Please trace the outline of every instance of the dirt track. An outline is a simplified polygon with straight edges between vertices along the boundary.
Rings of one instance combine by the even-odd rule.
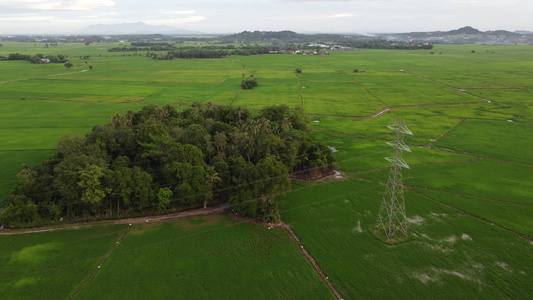
[[[206,208],[193,209],[181,212],[169,214],[152,216],[148,216],[115,220],[107,220],[77,223],[72,223],[34,228],[6,229],[0,230],[0,235],[25,234],[45,232],[74,229],[88,228],[100,225],[127,224],[135,224],[156,223],[167,222],[173,220],[188,218],[193,217],[224,213],[229,207],[227,203],[222,205],[218,205]]]

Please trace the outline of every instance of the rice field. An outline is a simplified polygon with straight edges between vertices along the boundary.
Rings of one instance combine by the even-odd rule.
[[[355,52],[332,51],[329,56],[280,55],[232,56],[221,59],[156,61],[129,53],[109,53],[106,49],[117,44],[90,45],[68,44],[46,49],[40,44],[4,43],[0,55],[48,53],[90,56],[89,61],[73,58],[74,67],[69,70],[59,64],[34,65],[19,61],[0,61],[0,199],[9,193],[21,164],[37,164],[53,153],[59,136],[66,134],[87,134],[94,125],[106,124],[113,113],[139,109],[146,104],[171,104],[177,107],[197,102],[257,109],[277,103],[303,107],[310,116],[313,137],[334,148],[342,179],[310,183],[294,182],[291,193],[281,196],[282,218],[293,230],[344,299],[371,298],[519,298],[528,299],[533,291],[531,275],[533,268],[533,153],[533,83],[533,47],[521,45],[436,45],[432,51],[367,50]],[[156,291],[160,298],[200,298],[316,299],[335,298],[285,231],[235,223],[223,215],[148,226],[110,226],[21,235],[0,235],[0,264],[0,299],[110,298],[147,298]],[[389,170],[385,157],[391,154],[385,142],[393,139],[390,118],[403,119],[415,135],[404,140],[412,150],[403,157],[412,168],[403,172],[410,240],[393,246],[383,243],[368,230],[375,224]],[[241,78],[253,75],[260,85],[252,90],[240,90]],[[102,269],[90,277],[108,251],[112,251]]]

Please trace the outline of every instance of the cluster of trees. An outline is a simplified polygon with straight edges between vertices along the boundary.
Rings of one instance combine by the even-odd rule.
[[[137,41],[135,42],[131,42],[131,46],[138,47],[160,47],[172,47],[174,46],[170,43],[166,42],[153,43],[155,42]]]
[[[55,55],[49,55],[45,57],[43,54],[28,55],[24,55],[19,53],[11,53],[7,58],[7,60],[24,60],[29,61],[36,64],[43,63],[42,59],[47,59],[51,63],[64,63],[68,61],[68,55],[59,54]]]
[[[202,59],[221,58],[231,55],[228,51],[220,49],[208,49],[203,47],[201,48],[192,48],[194,49],[181,48],[170,51],[167,55],[176,58],[193,59],[198,58]]]
[[[245,77],[244,79],[245,74],[243,74],[243,79],[241,83],[241,87],[244,89],[252,89],[258,86],[258,82],[257,82],[256,78],[253,77],[253,75],[250,75],[250,77],[245,79]]]
[[[234,45],[207,46],[197,47],[177,47],[165,54],[152,52],[153,50],[147,52],[145,56],[151,57],[155,60],[171,60],[175,58],[193,59],[198,58],[222,58],[231,55],[241,55],[245,56],[265,54],[269,53],[269,52],[278,48],[272,45],[265,45],[261,46],[256,44],[257,45],[242,45],[238,47]],[[135,51],[133,47],[128,51]]]
[[[315,168],[326,169],[334,162],[331,150],[322,143],[313,141],[308,134],[308,120],[301,108],[290,108],[284,105],[264,108],[255,117],[246,109],[238,107],[214,107],[195,104],[179,113],[173,106],[146,106],[136,113],[129,111],[125,115],[116,114],[110,118],[110,124],[96,127],[87,136],[61,136],[57,145],[57,152],[40,166],[24,166],[18,175],[20,182],[4,200],[0,216],[0,223],[7,227],[22,226],[32,226],[54,222],[87,219],[124,217],[151,213],[173,211],[215,203],[229,202],[238,213],[272,222],[279,220],[279,214],[275,196],[290,189],[289,173]]]

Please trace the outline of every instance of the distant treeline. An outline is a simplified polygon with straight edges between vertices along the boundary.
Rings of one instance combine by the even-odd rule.
[[[175,48],[176,47],[171,44],[167,43],[160,43],[156,44],[148,43],[137,43],[139,44],[143,44],[143,46],[138,47],[133,44],[138,44],[136,43],[132,43],[132,46],[115,47],[108,49],[108,52],[132,52],[143,51],[141,52],[148,51],[169,51],[175,49]]]
[[[7,60],[23,60],[38,64],[41,63],[64,63],[68,61],[68,55],[59,54],[55,55],[47,55],[46,58],[43,54],[29,55],[25,55],[18,53],[11,53],[7,58]]]
[[[199,58],[222,58],[231,55],[242,55],[246,56],[264,54],[271,52],[272,47],[268,46],[245,46],[237,47],[233,45],[225,45],[223,46],[214,46],[192,47],[179,47],[165,54],[156,53],[148,51],[145,56],[151,57],[155,60],[170,60],[176,58],[190,59]]]
[[[147,53],[147,56],[151,57],[155,60],[170,60],[174,58],[178,58],[189,59],[198,58],[202,59],[211,58],[222,58],[228,56],[230,53],[224,50],[218,50],[201,48],[189,49],[183,48],[185,49],[178,49],[171,51],[166,54]]]
[[[153,58],[155,60],[171,60],[175,58],[193,59],[196,58],[220,58],[232,55],[241,55],[245,56],[266,54],[282,50],[292,50],[314,48],[303,44],[284,43],[274,42],[270,44],[262,45],[257,44],[223,45],[193,46],[177,47],[168,43],[160,43],[156,44],[148,43],[139,43],[139,45],[152,45],[148,47],[134,47],[128,46],[109,49],[110,52],[122,52],[147,51],[146,56]],[[427,43],[403,42],[372,39],[360,40],[341,41],[331,45],[338,45],[346,47],[364,49],[403,49],[407,50],[428,49],[432,49],[434,45]],[[155,51],[168,51],[166,54],[158,53]]]
[[[147,105],[136,113],[129,111],[125,115],[116,114],[110,118],[110,125],[96,126],[87,136],[61,136],[57,145],[57,153],[39,166],[24,166],[18,175],[20,182],[4,200],[0,216],[0,223],[7,227],[32,226],[68,221],[125,217],[145,214],[169,212],[215,203],[229,202],[235,211],[244,215],[274,222],[280,220],[275,196],[290,189],[289,173],[328,170],[334,161],[331,150],[323,143],[313,141],[308,134],[308,120],[301,108],[290,108],[286,106],[275,106],[264,108],[255,117],[246,109],[238,107],[211,107],[196,105],[179,112],[172,106]]]
[[[381,39],[377,40],[368,40],[350,41],[346,41],[339,43],[340,45],[352,48],[371,49],[393,49],[406,50],[433,49],[433,45],[428,43],[405,42],[397,41],[393,41]]]

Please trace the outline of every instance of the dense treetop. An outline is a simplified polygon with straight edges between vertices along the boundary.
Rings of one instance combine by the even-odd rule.
[[[19,226],[33,226],[55,222],[119,217],[175,211],[215,203],[230,202],[235,210],[244,215],[262,218],[266,221],[277,221],[279,217],[275,196],[290,189],[289,173],[314,168],[328,168],[334,160],[330,149],[322,143],[314,142],[308,135],[308,120],[301,108],[290,108],[284,105],[264,108],[255,116],[248,110],[238,107],[211,107],[196,105],[179,112],[174,107],[150,105],[135,113],[129,110],[125,115],[116,114],[110,118],[110,125],[96,126],[87,136],[61,136],[57,145],[57,153],[39,166],[24,166],[18,175],[20,182],[4,200],[0,218],[0,224],[10,227]]]

